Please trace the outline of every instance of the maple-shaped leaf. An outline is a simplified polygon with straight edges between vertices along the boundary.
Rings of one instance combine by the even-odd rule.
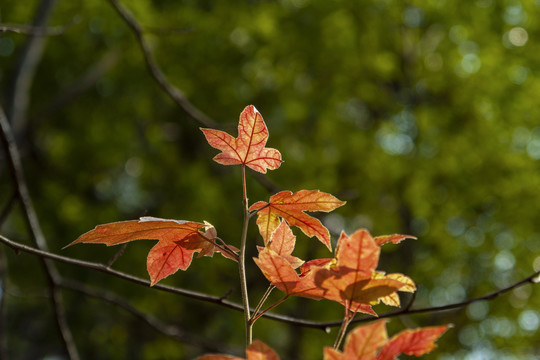
[[[365,326],[359,326],[349,333],[346,339],[343,353],[333,348],[327,347],[324,348],[324,360],[374,360],[378,350],[387,343],[388,339],[385,321],[377,321],[373,323]]]
[[[305,213],[305,211],[320,211],[329,212],[345,204],[345,202],[341,201],[332,195],[318,190],[301,190],[295,193],[288,191],[282,191],[270,197],[269,202],[259,201],[252,205],[249,209],[251,211],[258,211],[257,225],[266,244],[269,240],[271,235],[280,225],[280,218],[286,220],[288,225],[298,227],[309,237],[315,236],[331,250],[330,235],[328,229],[317,219]]]
[[[398,290],[401,292],[408,292],[412,293],[416,291],[416,285],[412,279],[402,274],[396,273],[386,275],[380,272],[375,272],[373,276],[375,278],[391,278],[399,281],[405,285]],[[400,307],[400,299],[396,291],[395,292],[387,296],[379,298],[379,301],[389,306]]]
[[[321,299],[325,290],[315,285],[313,275],[314,274],[309,267],[304,266],[301,268],[305,271],[298,274],[291,263],[284,257],[280,255],[269,247],[264,247],[259,253],[258,258],[254,258],[255,262],[269,281],[280,290],[284,292],[288,295],[300,296],[315,299]]]
[[[270,241],[265,245],[287,260],[291,265],[295,269],[302,265],[304,261],[292,255],[295,246],[296,238],[292,232],[292,231],[285,221],[282,221],[278,228],[272,233]]]
[[[416,240],[417,238],[413,236],[409,235],[395,234],[391,234],[393,235],[386,235],[378,236],[374,237],[375,242],[379,245],[382,245],[386,243],[390,243],[397,244],[406,239],[412,239]]]
[[[279,167],[282,162],[281,154],[278,150],[265,147],[269,134],[265,123],[261,115],[253,105],[249,105],[241,112],[238,128],[238,137],[235,138],[225,132],[218,130],[201,128],[209,144],[222,152],[215,156],[214,160],[223,165],[234,165],[241,164],[261,173],[266,173],[268,169],[273,170]]]
[[[350,310],[354,312],[359,311],[373,314],[371,306],[392,295],[401,288],[410,286],[409,278],[403,277],[403,281],[396,275],[384,275],[375,271],[378,264],[380,252],[380,247],[366,230],[361,229],[349,236],[343,232],[338,241],[335,260],[324,267],[314,268],[316,285],[326,290],[324,298],[340,302]]]
[[[392,360],[397,359],[397,355],[403,353],[409,355],[421,356],[429,352],[435,348],[435,341],[447,330],[448,326],[429,327],[412,330],[405,330],[388,340],[386,329],[386,321],[380,320],[367,325],[357,327],[350,332],[347,337],[343,352],[327,347],[324,350],[324,360]]]
[[[198,231],[206,227],[208,234],[212,236],[212,230],[209,230],[208,225],[196,222],[164,219],[152,217],[142,217],[138,220],[125,221],[99,225],[94,229],[82,235],[68,246],[80,243],[102,243],[108,246],[144,239],[160,241],[150,250],[147,259],[147,268],[152,285],[179,270],[186,270],[190,265],[195,252],[211,257],[215,251],[214,239]]]
[[[388,343],[381,349],[376,359],[377,360],[391,360],[396,359],[396,356],[402,353],[408,355],[420,356],[429,353],[436,347],[435,342],[448,328],[448,326],[440,326],[436,327],[427,327],[419,329],[407,329],[392,337]]]
[[[197,360],[280,360],[279,357],[272,348],[271,348],[263,342],[259,340],[254,340],[252,344],[250,344],[246,350],[246,359],[231,356],[227,355],[205,355],[196,359]]]

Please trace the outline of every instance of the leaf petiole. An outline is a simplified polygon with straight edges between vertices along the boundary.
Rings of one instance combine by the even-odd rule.
[[[264,303],[267,299],[275,287],[274,285],[270,284],[269,286],[261,298],[257,306],[253,312],[252,313],[250,319],[251,323],[253,324],[253,323],[252,319],[258,314]]]
[[[289,295],[285,295],[285,296],[277,301],[276,302],[265,309],[261,311],[256,315],[250,319],[250,324],[253,325],[253,323],[261,317],[266,313],[280,304],[289,298]]]

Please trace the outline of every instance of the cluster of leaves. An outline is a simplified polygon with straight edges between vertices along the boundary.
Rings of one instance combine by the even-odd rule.
[[[257,225],[264,244],[258,247],[259,252],[254,261],[271,284],[269,289],[253,313],[248,309],[246,331],[250,334],[253,323],[266,312],[291,296],[299,296],[318,300],[325,299],[337,302],[345,306],[343,324],[333,348],[324,348],[324,359],[393,359],[400,353],[420,356],[432,350],[436,339],[446,330],[447,326],[405,331],[388,340],[385,322],[381,321],[354,329],[347,338],[343,353],[338,350],[350,322],[358,312],[377,316],[372,306],[381,302],[391,306],[400,306],[398,291],[414,292],[416,287],[412,279],[400,273],[385,274],[377,269],[381,246],[387,243],[398,243],[411,236],[397,234],[374,237],[365,229],[360,229],[349,235],[343,231],[338,239],[334,257],[314,259],[306,262],[293,255],[296,239],[291,227],[298,227],[307,237],[315,237],[331,251],[330,232],[318,219],[306,213],[318,211],[329,212],[345,204],[333,195],[316,190],[282,191],[270,197],[268,202],[260,201],[249,206],[246,191],[245,166],[261,173],[278,168],[283,163],[279,150],[266,147],[268,130],[260,113],[251,104],[241,114],[236,138],[223,131],[212,129],[201,129],[210,145],[222,151],[213,160],[224,165],[242,165],[245,213],[244,230],[252,216],[257,215]],[[81,236],[70,245],[78,243],[101,243],[115,245],[141,239],[158,239],[158,243],[150,250],[147,259],[147,268],[152,285],[179,270],[187,270],[196,251],[201,256],[211,256],[216,252],[239,263],[241,278],[244,267],[245,231],[239,249],[226,243],[217,236],[216,229],[209,223],[144,217],[137,220],[100,225]],[[246,354],[247,359],[278,359],[276,353],[261,341],[252,341],[248,334]],[[283,298],[265,310],[261,309],[269,294],[275,287],[286,294]],[[207,355],[198,359],[240,359],[224,355]],[[248,304],[247,294],[243,294],[244,305]]]

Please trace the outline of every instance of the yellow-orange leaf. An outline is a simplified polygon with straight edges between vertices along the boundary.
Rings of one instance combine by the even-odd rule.
[[[240,164],[245,165],[258,172],[262,173],[266,173],[268,169],[273,170],[277,168],[281,165],[282,160],[280,152],[275,149],[265,147],[269,134],[265,123],[261,115],[253,105],[249,105],[241,112],[238,128],[238,135],[236,139],[227,133],[219,130],[201,128],[209,144],[222,152],[215,156],[214,160],[223,165],[235,165]]]
[[[271,235],[280,225],[280,218],[286,220],[289,226],[295,226],[301,229],[307,236],[311,237],[315,236],[331,250],[330,236],[327,228],[317,219],[305,213],[305,211],[320,211],[329,212],[345,204],[345,202],[341,201],[332,195],[318,190],[302,190],[295,193],[288,191],[283,191],[271,196],[269,202],[260,201],[252,205],[248,210],[253,211],[258,210],[257,226],[266,244],[269,240]]]
[[[370,305],[377,304],[381,298],[386,298],[402,288],[409,285],[407,282],[401,282],[398,278],[386,277],[381,274],[377,275],[376,270],[380,253],[380,248],[366,230],[361,229],[349,236],[343,232],[338,240],[335,261],[329,266],[314,268],[316,285],[326,290],[324,297],[341,303],[353,312],[359,311],[374,314]]]

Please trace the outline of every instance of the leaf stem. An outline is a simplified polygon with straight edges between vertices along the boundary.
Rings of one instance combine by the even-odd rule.
[[[242,167],[243,198],[244,215],[243,226],[238,263],[239,269],[240,280],[242,300],[244,310],[244,314],[246,335],[246,349],[252,342],[252,324],[250,321],[250,315],[249,300],[247,286],[245,263],[245,254],[248,226],[250,217],[249,210],[246,185],[245,166],[244,164]]]
[[[251,325],[254,325],[252,324],[266,313],[283,302],[288,299],[289,295],[285,295],[285,296],[276,302],[257,314],[254,313],[254,315],[250,321]]]
[[[258,314],[264,303],[267,299],[272,291],[275,287],[274,285],[270,284],[266,291],[263,295],[254,311],[252,312],[250,320],[253,325],[253,318]]]
[[[347,328],[351,321],[354,317],[356,313],[352,314],[351,316],[349,306],[350,305],[346,304],[345,309],[345,313],[344,318],[342,323],[337,337],[333,346],[335,350],[336,349],[340,349],[339,348],[345,336]]]

